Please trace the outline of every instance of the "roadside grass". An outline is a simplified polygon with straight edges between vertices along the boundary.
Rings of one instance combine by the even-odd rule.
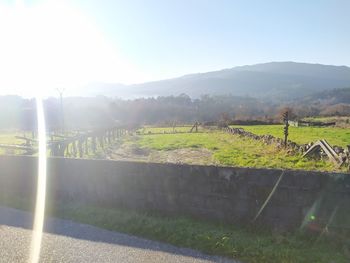
[[[213,158],[221,165],[245,167],[253,167],[260,168],[264,167],[271,168],[299,169],[308,170],[333,171],[341,171],[346,168],[337,169],[331,162],[320,160],[314,160],[302,158],[301,154],[291,154],[283,149],[278,149],[273,145],[266,145],[262,142],[218,131],[205,133],[171,134],[159,134],[138,136],[136,141],[134,137],[132,143],[136,144],[140,147],[148,148],[160,151],[166,151],[184,148],[205,148],[213,152]]]
[[[340,146],[345,147],[350,144],[350,128],[330,127],[297,127],[289,126],[289,135],[288,139],[295,142],[299,144],[305,144],[311,142],[315,142],[321,139],[325,139],[332,145],[336,145]],[[240,127],[250,132],[260,135],[264,135],[269,134],[277,137],[284,138],[283,129],[283,125],[233,125],[230,127]]]
[[[118,209],[111,209],[80,204],[59,204],[49,203],[47,207],[47,215],[92,225],[110,230],[117,231],[150,239],[169,243],[181,247],[196,249],[208,254],[218,255],[236,259],[246,263],[308,263],[312,262],[323,263],[345,263],[350,261],[344,253],[344,247],[323,238],[319,239],[315,236],[311,236],[301,232],[295,233],[275,234],[267,230],[200,221],[185,217],[166,217],[154,214]],[[0,204],[31,211],[32,206],[28,200],[13,198],[5,200],[0,198]]]

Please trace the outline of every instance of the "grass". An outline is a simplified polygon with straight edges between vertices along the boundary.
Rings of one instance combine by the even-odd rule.
[[[145,127],[138,130],[139,132],[143,134],[154,133],[171,133],[175,131],[176,132],[188,132],[191,130],[192,126],[193,125],[188,125],[184,126],[179,126],[174,128],[172,127],[159,127],[145,126]],[[201,126],[197,128],[200,130],[202,130]]]
[[[313,121],[330,122],[338,120],[345,120],[343,121],[349,120],[350,122],[350,116],[329,116],[325,117],[321,116],[318,116],[314,117],[307,117],[302,120]]]
[[[328,117],[308,117],[303,119],[303,120],[317,122],[336,122],[336,126],[341,127],[345,127],[350,128],[350,116],[330,116]]]
[[[173,132],[173,127],[146,127],[141,131],[148,135],[132,136],[138,138],[131,142],[129,138],[123,139],[125,143],[130,143],[142,148],[148,148],[160,151],[165,151],[190,148],[194,149],[203,148],[210,150],[213,155],[213,159],[215,164],[231,166],[250,167],[263,168],[261,167],[329,171],[345,171],[347,168],[337,168],[331,163],[327,161],[305,159],[299,154],[291,154],[284,150],[279,150],[273,145],[266,145],[261,142],[224,133],[219,131],[192,133],[187,133],[167,134],[163,132]],[[350,144],[350,129],[327,127],[323,128],[315,127],[290,127],[290,140],[300,143],[306,143],[323,138],[327,139],[332,145],[338,145],[345,146]],[[247,130],[257,134],[271,134],[277,137],[283,137],[283,129],[282,125],[256,125],[254,126],[240,126]],[[24,142],[14,137],[21,134],[14,132],[2,132],[0,135],[0,143],[9,144],[19,144]],[[105,158],[105,153],[98,147],[98,153],[94,154],[90,152],[88,158]],[[188,131],[191,126],[175,127],[178,132]],[[7,151],[0,148],[0,155]],[[148,134],[148,130],[152,133],[159,133],[157,134]]]
[[[0,144],[9,144],[13,145],[15,144],[17,145],[25,143],[23,142],[25,141],[14,137],[17,136],[23,136],[24,134],[23,132],[19,132],[13,131],[14,132],[6,131],[1,131],[0,134]],[[4,153],[14,154],[19,153],[22,151],[14,150],[10,150],[2,148],[0,148],[0,154],[6,154]],[[31,138],[31,134],[29,133],[25,133],[28,138]]]
[[[345,263],[350,261],[345,254],[342,246],[324,239],[316,241],[316,237],[300,233],[274,234],[268,231],[236,226],[199,221],[184,217],[166,217],[153,214],[117,209],[113,209],[77,204],[51,204],[47,208],[47,215],[54,216],[96,226],[110,230],[122,232],[169,243],[175,245],[199,250],[205,253],[224,256],[237,259],[247,263],[308,263],[312,262],[323,263]],[[27,200],[16,198],[0,199],[0,203],[17,208],[27,210],[33,207]]]
[[[320,139],[325,139],[332,145],[336,145],[340,146],[345,147],[350,144],[350,129],[345,128],[333,127],[295,127],[289,126],[289,135],[288,139],[295,142],[299,144],[305,144],[310,142],[314,142]],[[260,135],[270,134],[271,135],[282,138],[284,137],[283,130],[283,125],[253,125],[239,126],[235,125],[231,127],[241,127],[250,132]]]
[[[132,141],[140,147],[162,151],[166,151],[184,148],[205,148],[213,151],[213,157],[220,165],[247,167],[259,167],[295,169],[313,170],[332,171],[337,170],[332,163],[320,160],[310,160],[302,158],[300,154],[289,154],[285,149],[279,150],[273,145],[266,145],[261,142],[247,138],[243,138],[238,136],[217,131],[209,133],[161,134],[139,136],[137,141]]]
[[[22,136],[25,134],[18,132],[0,132],[0,144],[19,144],[24,142],[24,140],[18,139],[14,137],[16,136]],[[29,138],[31,138],[27,132],[26,135]]]

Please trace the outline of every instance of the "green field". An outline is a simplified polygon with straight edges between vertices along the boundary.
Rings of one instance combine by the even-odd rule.
[[[156,133],[165,133],[180,132],[178,133],[188,132],[191,130],[192,126],[190,125],[186,125],[186,126],[170,127],[159,127],[145,126],[145,127],[138,130],[141,134]],[[198,127],[198,130],[201,131],[204,129],[202,127]]]
[[[218,130],[212,131],[207,131],[202,133],[170,134],[153,134],[141,136],[134,138],[133,143],[144,149],[151,149],[164,152],[180,149],[207,149],[211,151],[215,164],[232,166],[251,167],[262,168],[260,167],[295,169],[331,171],[345,171],[347,168],[337,168],[331,162],[320,160],[315,160],[302,158],[301,154],[292,154],[283,149],[278,149],[273,145],[266,145],[262,142],[234,135],[224,133]],[[316,141],[320,139],[326,139],[330,144],[345,147],[350,144],[350,129],[334,127],[290,127],[289,132],[289,139],[299,144],[303,144]],[[231,126],[234,127],[241,127],[250,132],[260,135],[270,134],[276,137],[283,138],[283,125],[256,125],[252,126]],[[171,132],[173,128],[156,128],[148,127],[146,132],[155,133],[159,133],[160,131]]]
[[[297,169],[312,170],[333,171],[338,170],[330,162],[318,160],[310,160],[302,158],[300,154],[295,155],[288,153],[285,149],[279,150],[273,145],[266,145],[261,142],[247,138],[243,138],[236,135],[229,134],[219,131],[214,132],[185,134],[158,134],[138,136],[131,141],[126,140],[126,143],[131,143],[141,148],[147,149],[151,149],[159,151],[170,151],[178,149],[197,149],[204,148],[211,151],[214,159],[220,165],[247,167],[259,167],[278,168]]]
[[[319,122],[336,122],[336,126],[339,127],[343,127],[350,128],[350,116],[331,116],[327,117],[309,117],[302,119],[306,121]]]
[[[14,137],[17,136],[22,136],[25,134],[22,132],[6,132],[2,131],[4,132],[0,132],[0,144],[6,144],[15,145],[19,145],[24,143],[24,140],[18,139]],[[0,147],[0,154],[16,154],[21,152],[17,150],[13,150],[5,149]],[[29,138],[31,138],[28,132],[26,135]]]
[[[0,132],[0,144],[20,144],[24,142],[24,140],[18,139],[14,137],[16,136],[23,136],[23,133],[15,132]]]
[[[345,128],[331,127],[295,127],[289,126],[289,135],[288,139],[295,142],[299,144],[305,144],[311,142],[315,142],[320,139],[326,139],[331,145],[335,145],[345,147],[350,144],[350,129]],[[261,135],[269,134],[278,137],[283,138],[283,125],[252,125],[242,126],[234,125],[233,127],[240,127],[246,130],[256,134]]]
[[[283,149],[278,149],[273,145],[266,145],[262,142],[226,133],[219,130],[211,130],[200,127],[198,133],[187,133],[192,126],[175,127],[176,133],[172,135],[173,127],[148,127],[138,129],[138,135],[125,137],[119,144],[128,145],[135,150],[139,149],[152,151],[153,157],[145,156],[142,160],[139,158],[130,158],[133,160],[157,162],[169,162],[170,156],[175,156],[176,162],[195,164],[220,165],[229,166],[250,167],[263,168],[261,167],[274,168],[296,169],[329,171],[346,171],[345,167],[340,169],[336,167],[330,162],[326,160],[315,160],[302,158],[301,154],[293,154]],[[346,147],[350,142],[350,129],[331,127],[290,127],[289,139],[300,144],[314,142],[319,139],[326,139],[330,144]],[[261,135],[266,134],[270,134],[277,137],[283,137],[283,125],[256,125],[254,126],[233,126],[236,127],[242,127],[246,130]],[[16,139],[15,136],[24,134],[13,132],[2,132],[0,135],[0,143],[7,144],[19,144],[25,141]],[[0,154],[14,154],[18,152],[0,149]],[[106,153],[100,152],[98,157],[92,155],[91,158],[106,158]],[[110,159],[118,159],[113,156]],[[201,155],[203,151],[205,155]]]

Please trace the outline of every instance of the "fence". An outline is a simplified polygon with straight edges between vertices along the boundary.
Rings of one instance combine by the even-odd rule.
[[[89,155],[90,152],[96,154],[98,147],[104,149],[107,144],[110,144],[122,136],[128,133],[127,129],[123,127],[112,127],[108,128],[103,128],[85,132],[76,132],[75,134],[72,132],[64,134],[58,134],[56,133],[48,134],[49,139],[47,143],[47,148],[49,152],[50,156],[71,157],[83,157]],[[16,138],[25,141],[22,145],[18,145],[0,144],[1,148],[17,150],[23,151],[25,155],[32,155],[38,152],[38,141],[35,139],[22,136],[16,136]]]

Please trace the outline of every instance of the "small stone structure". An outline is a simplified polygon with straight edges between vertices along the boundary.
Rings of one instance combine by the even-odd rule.
[[[345,160],[344,161],[341,155],[340,151],[338,156],[338,154],[328,143],[326,140],[320,140],[315,143],[304,153],[303,157],[308,156],[309,156],[315,153],[315,152],[322,153],[326,154],[331,161],[338,165],[342,165]]]

